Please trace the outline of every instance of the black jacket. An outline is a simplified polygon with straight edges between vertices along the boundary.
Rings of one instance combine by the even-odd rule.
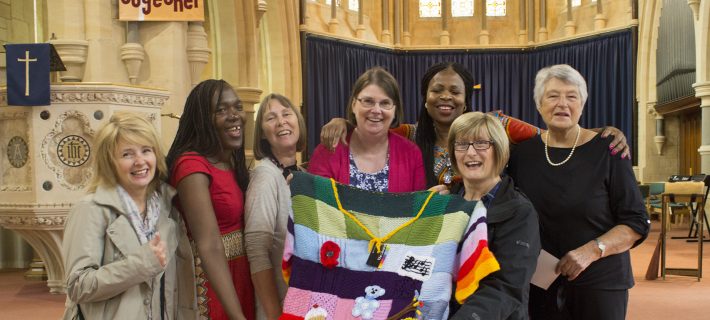
[[[541,247],[539,235],[539,226],[537,214],[531,202],[519,191],[515,187],[512,179],[505,175],[487,213],[488,241],[489,248],[499,262],[501,269],[481,280],[479,287],[466,301],[450,319],[460,319],[490,320],[503,319],[528,319],[528,309],[529,283],[536,267],[538,257]]]

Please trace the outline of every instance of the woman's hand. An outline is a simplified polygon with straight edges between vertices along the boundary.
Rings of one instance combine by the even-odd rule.
[[[578,248],[568,252],[557,264],[555,271],[565,277],[570,281],[575,279],[593,262],[601,258],[602,257],[594,239],[586,244]]]
[[[149,242],[149,245],[154,255],[158,258],[160,264],[163,268],[167,265],[166,243],[160,239],[160,235],[157,231],[155,235]]]
[[[446,185],[442,184],[434,186],[433,186],[427,190],[436,192],[441,195],[446,195],[450,194],[450,192]]]
[[[346,120],[342,118],[332,118],[326,125],[322,127],[321,132],[321,142],[325,147],[331,151],[335,149],[339,142],[344,143],[342,144],[347,145],[346,137],[347,135],[348,124]]]
[[[628,146],[626,137],[622,131],[614,127],[609,126],[605,127],[600,136],[603,138],[609,137],[608,136],[613,134],[614,138],[609,146],[612,155],[616,155],[617,153],[622,152],[621,157],[623,159],[631,159],[630,151]]]

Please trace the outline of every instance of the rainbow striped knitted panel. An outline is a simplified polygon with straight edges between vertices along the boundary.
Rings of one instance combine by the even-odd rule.
[[[338,184],[332,184],[331,180],[295,171],[291,182],[292,208],[285,245],[282,269],[289,286],[284,303],[284,319],[401,319],[407,317],[427,319],[446,319],[454,281],[458,283],[455,295],[458,300],[463,300],[476,290],[481,279],[498,268],[497,262],[487,247],[487,236],[484,205],[467,201],[458,196],[431,195],[427,191],[407,193],[382,193],[365,191]],[[398,230],[381,245],[382,258],[367,262],[371,255],[370,234],[379,238]],[[334,185],[337,190],[337,197],[348,215],[338,209]],[[412,220],[424,205],[419,219]]]

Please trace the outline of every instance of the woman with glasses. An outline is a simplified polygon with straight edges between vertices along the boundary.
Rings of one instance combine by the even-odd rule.
[[[333,178],[340,183],[347,184],[364,190],[386,192],[406,192],[426,189],[426,181],[421,153],[418,147],[406,138],[389,131],[390,128],[399,126],[403,113],[398,82],[392,75],[378,66],[366,71],[354,84],[347,108],[347,120],[356,126],[346,137],[347,145],[341,143],[331,152],[322,143],[317,147],[309,163],[308,172],[322,176]]]
[[[463,305],[452,305],[453,319],[527,319],[528,307],[529,283],[535,268],[540,245],[537,215],[530,201],[518,191],[510,177],[501,175],[509,158],[509,144],[507,135],[499,120],[494,116],[478,112],[469,112],[458,117],[452,123],[447,141],[448,149],[455,151],[449,156],[454,172],[462,177],[463,187],[459,194],[469,201],[481,201],[487,210],[488,247],[498,261],[501,270],[487,276],[480,281],[478,289],[466,299]]]
[[[206,80],[197,85],[188,95],[175,138],[167,157],[168,166],[171,170],[169,181],[178,191],[176,205],[186,220],[189,234],[195,253],[195,269],[197,281],[198,306],[202,316],[211,319],[255,319],[254,293],[244,242],[244,196],[249,180],[243,143],[243,130],[246,120],[241,101],[232,87],[223,80]]]

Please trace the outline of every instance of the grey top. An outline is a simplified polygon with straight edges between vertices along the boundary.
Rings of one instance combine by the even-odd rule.
[[[273,163],[267,159],[263,159],[250,173],[250,182],[246,195],[245,218],[245,237],[247,254],[252,274],[272,268],[281,301],[286,294],[287,286],[283,279],[281,271],[281,265],[288,220],[291,209],[290,189],[279,168]]]

